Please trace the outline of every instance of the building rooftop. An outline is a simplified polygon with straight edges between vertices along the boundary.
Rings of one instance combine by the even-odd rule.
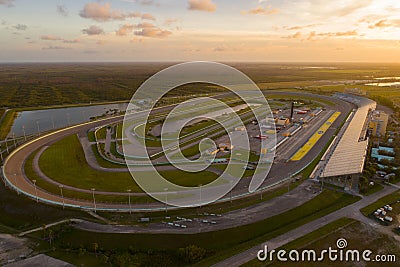
[[[356,104],[358,107],[355,111],[347,128],[341,138],[332,154],[329,158],[327,163],[321,176],[326,177],[340,176],[345,175],[358,174],[363,171],[366,154],[367,154],[368,140],[364,140],[363,135],[364,130],[369,111],[370,109],[375,110],[376,106],[376,102],[363,97],[345,94],[336,94],[335,96],[343,100]]]

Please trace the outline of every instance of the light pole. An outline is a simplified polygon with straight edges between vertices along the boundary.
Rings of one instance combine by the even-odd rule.
[[[288,180],[288,194],[290,191],[290,184],[292,175],[290,172]]]
[[[38,133],[39,137],[41,133],[40,132],[39,121],[36,121]]]
[[[65,204],[63,192],[63,185],[59,185],[60,190],[62,199],[63,210],[65,208]]]
[[[230,193],[230,203],[232,203],[232,192],[233,190],[232,185],[232,181],[230,181],[230,190],[231,188]]]
[[[52,121],[53,131],[55,128],[54,117],[53,116],[51,117]]]
[[[37,181],[36,180],[32,180],[32,181],[34,185],[36,200],[37,204],[38,202],[38,197],[36,183]]]
[[[16,173],[12,174],[14,175],[14,178],[16,190],[18,195],[20,194],[19,189],[18,191],[17,178],[16,176],[18,175]]]
[[[66,113],[67,118],[67,122],[68,126],[72,125],[70,123],[70,114],[68,113]]]
[[[96,208],[95,193],[95,188],[93,188],[91,189],[93,198],[94,211],[96,212]]]
[[[199,185],[200,191],[200,209],[202,206],[202,184]]]
[[[129,189],[127,190],[128,194],[129,206],[129,213],[131,214],[132,211],[131,206],[131,189]]]
[[[17,144],[16,146],[16,141],[15,134],[13,131],[13,136],[14,148],[16,148]]]
[[[26,137],[25,126],[24,125],[22,126],[24,137],[25,142],[26,141]]]
[[[168,195],[168,188],[164,188],[165,194],[165,205],[166,203],[165,207],[165,211],[167,214],[168,202],[168,197],[167,199]]]

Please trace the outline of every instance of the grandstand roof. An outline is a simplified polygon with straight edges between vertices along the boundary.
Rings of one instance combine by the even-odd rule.
[[[345,94],[337,94],[336,97],[349,102],[356,104],[358,107],[353,116],[345,131],[329,159],[322,173],[321,177],[327,177],[357,174],[361,173],[363,170],[366,154],[367,154],[368,140],[363,140],[362,135],[366,120],[370,109],[375,110],[376,106],[376,102],[366,98]]]

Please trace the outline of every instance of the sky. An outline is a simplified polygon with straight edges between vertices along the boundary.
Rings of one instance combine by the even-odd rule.
[[[196,0],[101,0],[97,1],[65,0],[0,0],[0,62],[60,62],[83,61],[186,61],[199,60],[249,62],[253,61],[268,62],[400,62],[400,0],[394,0]]]

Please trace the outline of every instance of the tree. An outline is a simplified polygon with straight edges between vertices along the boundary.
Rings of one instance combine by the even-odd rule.
[[[79,251],[78,256],[81,257],[81,256],[85,255],[86,251],[86,250],[82,244],[79,249]]]
[[[97,259],[97,255],[98,243],[93,243],[94,252]]]
[[[204,257],[206,254],[206,250],[202,248],[198,247],[194,245],[191,245],[184,248],[180,248],[178,251],[178,253],[183,260],[188,263],[193,263],[199,261],[204,258]]]

